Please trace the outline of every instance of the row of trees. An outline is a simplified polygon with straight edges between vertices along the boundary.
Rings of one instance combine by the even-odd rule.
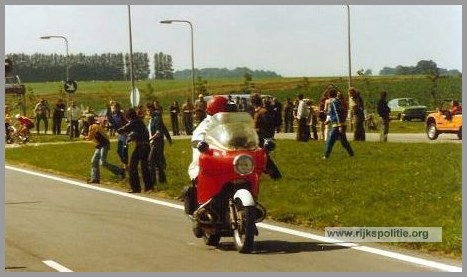
[[[116,80],[130,80],[130,59],[129,54],[117,53],[96,54],[89,56],[83,54],[69,55],[67,60],[67,56],[54,54],[48,55],[37,53],[32,55],[20,54],[7,54],[6,57],[13,61],[13,72],[21,77],[24,82],[39,82],[65,80],[67,63],[68,61],[69,78],[73,80],[87,81],[90,80],[101,80],[105,81]],[[161,79],[173,79],[173,75],[172,60],[171,56],[161,53],[154,54],[154,70],[156,78]],[[149,78],[150,72],[149,58],[147,53],[138,52],[133,54],[133,71],[135,79],[140,80],[144,80]]]
[[[380,69],[379,75],[428,75],[437,74],[443,76],[460,76],[462,73],[455,69],[451,70],[444,69],[438,68],[436,63],[431,60],[420,60],[416,66],[405,66],[399,65],[395,68],[385,67],[381,70]]]
[[[69,78],[73,80],[86,81],[92,80],[113,81],[130,79],[130,63],[129,54],[117,53],[107,53],[105,54],[96,54],[89,56],[83,54],[69,55],[68,60]],[[28,82],[40,82],[66,80],[67,57],[63,55],[54,54],[48,55],[37,53],[32,55],[22,54],[7,54],[6,57],[12,60],[14,64],[14,73],[20,76],[23,81]],[[153,69],[154,75],[150,77],[150,61],[147,53],[138,52],[133,54],[133,71],[135,79],[140,80],[145,80],[151,77],[157,79],[187,79],[191,78],[191,69],[174,72],[173,65],[173,60],[171,56],[160,52],[153,55],[154,67]],[[236,78],[243,77],[246,72],[256,77],[282,77],[274,72],[261,70],[251,70],[245,67],[238,67],[232,70],[224,68],[217,68],[195,69],[195,75],[207,78]]]

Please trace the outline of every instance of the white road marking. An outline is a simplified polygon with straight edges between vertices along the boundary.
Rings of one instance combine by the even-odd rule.
[[[428,260],[407,255],[371,247],[363,246],[353,243],[349,243],[326,237],[300,231],[263,223],[257,223],[258,227],[278,232],[289,234],[327,243],[331,243],[342,246],[351,248],[355,250],[361,251],[391,258],[444,271],[453,272],[462,272],[462,267],[459,267]],[[135,199],[152,203],[178,209],[183,210],[184,206],[141,196],[113,190],[86,184],[80,182],[36,172],[9,166],[4,167],[8,169],[58,181],[68,184],[87,188]]]
[[[52,260],[45,260],[47,261],[43,261],[43,263],[59,272],[73,272],[73,271],[67,268]]]

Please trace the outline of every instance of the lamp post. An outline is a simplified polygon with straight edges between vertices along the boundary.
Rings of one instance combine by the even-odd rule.
[[[347,27],[348,47],[348,88],[349,90],[352,85],[351,84],[351,51],[350,22],[350,7],[349,5],[345,5],[347,8]],[[351,111],[349,110],[348,118],[349,124],[349,128],[352,132],[354,126],[353,125],[353,116]],[[349,94],[349,104],[350,106],[353,101],[353,99],[352,99]]]
[[[66,37],[65,36],[61,36],[54,35],[50,36],[44,36],[40,37],[40,39],[44,39],[59,38],[64,39],[66,47],[66,81],[69,81],[69,65],[68,61],[69,57],[68,50],[68,41]]]
[[[174,22],[180,22],[189,24],[191,32],[191,55],[192,73],[192,100],[194,103],[195,99],[195,85],[194,66],[194,53],[193,34],[193,27],[191,22],[186,20],[162,20],[164,21],[160,21],[160,23],[165,24],[170,24]]]
[[[350,9],[349,5],[346,5],[347,9],[347,27],[348,47],[348,72],[349,76],[348,81],[348,88],[352,87],[351,86],[351,46],[350,27]]]

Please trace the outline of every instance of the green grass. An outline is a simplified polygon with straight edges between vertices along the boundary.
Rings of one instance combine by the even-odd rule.
[[[431,251],[455,257],[462,257],[462,219],[461,215],[462,201],[462,179],[461,166],[462,144],[411,144],[366,142],[362,143],[351,142],[356,154],[353,158],[348,157],[341,145],[337,143],[329,160],[321,160],[324,144],[320,142],[299,143],[292,140],[278,140],[276,151],[271,154],[279,166],[284,176],[282,180],[275,182],[265,175],[261,184],[260,202],[267,208],[269,217],[279,221],[310,226],[318,230],[331,226],[385,227],[398,226],[443,227],[443,243],[400,243],[401,246],[427,251]],[[90,168],[90,158],[93,152],[93,144],[76,141],[71,144],[32,144],[21,147],[5,149],[6,163],[33,167],[84,180],[88,179]],[[189,183],[187,168],[191,160],[190,144],[188,140],[174,140],[174,145],[165,147],[168,164],[167,174],[168,184],[157,186],[158,193],[165,197],[174,198],[178,196],[182,188]],[[128,187],[128,181],[118,181],[105,170],[101,170],[102,180],[108,186]],[[115,141],[108,157],[111,162],[118,164]]]
[[[433,98],[430,92],[434,84],[425,76],[355,76],[352,80],[352,85],[361,91],[368,112],[373,112],[381,90],[387,90],[389,99],[403,97],[416,97],[422,105],[427,105],[429,110],[434,110]],[[331,82],[337,85],[339,89],[345,92],[349,83],[346,77],[307,77],[308,84],[304,84],[304,78],[256,78],[252,80],[256,91],[276,97],[283,103],[288,96],[293,99],[299,93],[303,93],[305,97],[318,101],[321,94],[326,86]],[[120,101],[125,108],[130,106],[129,92],[132,84],[128,81],[78,81],[78,90],[71,96],[76,102],[84,106],[92,106],[97,110],[105,108],[110,99]],[[191,95],[191,79],[183,79],[181,80],[136,80],[135,85],[141,91],[141,104],[145,104],[148,98],[157,97],[165,109],[175,100],[182,104],[187,97]],[[25,83],[27,90],[27,103],[28,115],[32,115],[32,110],[39,97],[44,97],[53,105],[59,97],[64,99],[71,95],[64,94],[61,82],[48,82],[46,83]],[[202,78],[207,81],[206,87],[209,94],[225,94],[241,90],[244,83],[244,78],[220,79]],[[457,77],[441,77],[437,87],[439,98],[462,98],[462,79]],[[15,96],[7,95],[5,103],[13,105],[17,100]],[[149,85],[155,90],[152,94],[147,94]]]

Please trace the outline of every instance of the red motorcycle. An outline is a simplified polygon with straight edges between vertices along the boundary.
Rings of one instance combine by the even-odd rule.
[[[196,181],[187,190],[185,194],[185,213],[189,215],[193,222],[193,232],[196,237],[203,238],[206,245],[216,246],[222,237],[232,237],[236,248],[241,253],[251,253],[253,249],[254,236],[259,234],[255,223],[260,222],[265,218],[266,212],[265,208],[257,202],[261,176],[265,169],[267,160],[267,152],[273,150],[275,144],[271,141],[267,142],[262,149],[258,145],[258,137],[254,128],[253,119],[248,113],[240,112],[232,113],[217,113],[211,118],[204,141],[198,143],[197,148],[201,154],[199,160],[199,173]]]

